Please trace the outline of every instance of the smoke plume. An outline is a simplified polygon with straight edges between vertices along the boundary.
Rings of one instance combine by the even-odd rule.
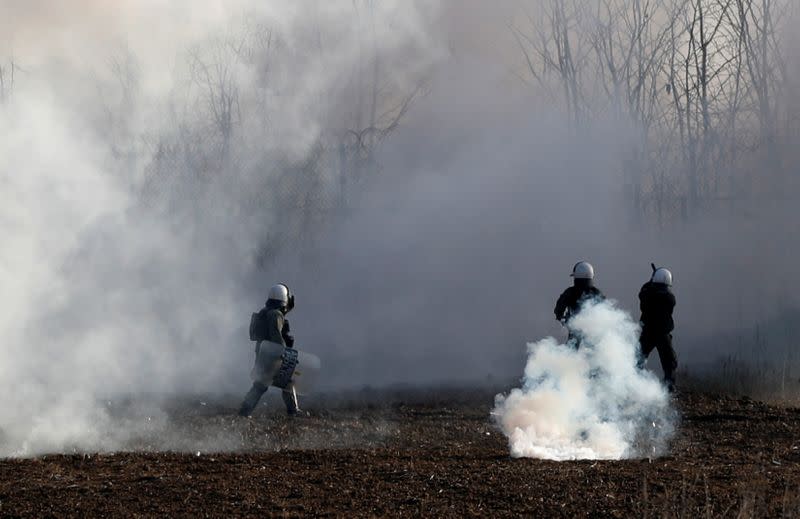
[[[605,302],[597,304],[589,303],[570,323],[581,339],[581,347],[576,350],[550,337],[528,345],[529,355],[525,370],[522,388],[512,390],[507,396],[497,395],[494,413],[504,433],[508,436],[512,456],[560,460],[587,459],[617,459],[655,455],[662,452],[673,431],[673,414],[667,392],[651,372],[638,370],[636,354],[638,327],[625,312],[615,307],[613,303]]]
[[[427,25],[438,13],[432,2],[260,2],[251,0],[188,2],[100,2],[86,0],[67,5],[56,2],[3,2],[0,8],[0,134],[0,184],[4,202],[0,207],[0,281],[5,297],[0,319],[0,378],[9,390],[0,395],[0,455],[34,455],[42,452],[112,450],[130,445],[140,433],[149,435],[161,401],[196,393],[245,394],[254,350],[246,335],[247,316],[263,304],[267,286],[282,279],[280,264],[268,277],[261,268],[269,247],[285,250],[280,237],[292,234],[304,206],[328,208],[309,199],[315,185],[329,183],[325,166],[333,154],[320,153],[337,135],[346,133],[355,104],[366,103],[363,84],[376,72],[375,125],[397,89],[411,92],[440,53]],[[153,409],[131,416],[111,414],[120,398],[146,400]]]

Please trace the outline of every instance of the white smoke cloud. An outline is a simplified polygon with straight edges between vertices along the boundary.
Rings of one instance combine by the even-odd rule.
[[[327,132],[341,131],[345,123],[335,118],[353,109],[347,93],[350,77],[371,59],[380,60],[383,84],[410,86],[441,55],[427,24],[437,14],[436,2],[338,2],[234,0],[118,2],[87,0],[71,3],[38,0],[33,2],[3,2],[0,6],[0,64],[16,63],[14,91],[0,99],[0,187],[4,202],[0,207],[0,281],[4,294],[0,317],[0,379],[8,389],[0,395],[0,457],[74,450],[114,450],[136,435],[134,422],[109,414],[105,399],[159,394],[165,398],[195,392],[246,392],[253,352],[246,335],[247,318],[265,295],[252,286],[255,250],[274,221],[272,180],[282,173],[281,160],[301,161]],[[224,88],[237,99],[229,151],[222,153],[210,98]],[[158,164],[159,156],[186,147],[186,157],[220,157],[216,162]]]
[[[673,414],[668,393],[651,372],[640,370],[636,367],[638,327],[626,313],[608,302],[590,303],[572,320],[571,325],[583,338],[580,349],[576,350],[550,337],[528,345],[529,357],[526,365],[522,388],[512,390],[508,396],[497,395],[494,413],[503,431],[508,437],[512,456],[559,460],[588,459],[621,459],[660,453],[673,432],[672,418]]]

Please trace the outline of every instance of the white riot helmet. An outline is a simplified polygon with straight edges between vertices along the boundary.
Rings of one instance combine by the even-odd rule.
[[[294,306],[294,296],[285,284],[277,284],[272,286],[268,295],[268,300],[274,300],[282,303],[284,308],[289,312]]]
[[[283,302],[281,303],[287,304],[289,300],[289,295],[288,286],[281,284],[277,284],[272,286],[270,290],[268,295],[268,299]]]
[[[582,261],[575,264],[572,272],[571,277],[574,277],[576,279],[585,279],[592,280],[594,277],[594,271],[593,267],[589,262]]]
[[[672,275],[669,269],[663,268],[657,268],[653,273],[651,280],[654,283],[658,283],[670,286],[672,285]]]

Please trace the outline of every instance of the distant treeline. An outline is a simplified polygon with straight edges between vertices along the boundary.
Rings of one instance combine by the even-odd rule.
[[[570,124],[577,131],[598,118],[616,120],[631,133],[620,137],[621,167],[635,215],[645,213],[663,223],[722,206],[738,208],[797,194],[796,167],[800,142],[800,90],[795,33],[799,4],[791,0],[547,0],[537,4],[536,12],[511,26],[527,67],[521,78],[562,106]]]

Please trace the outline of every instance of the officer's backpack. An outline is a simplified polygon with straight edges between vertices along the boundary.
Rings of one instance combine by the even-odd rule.
[[[250,341],[260,341],[267,340],[268,333],[266,317],[267,309],[262,309],[261,311],[252,314],[249,329]]]

